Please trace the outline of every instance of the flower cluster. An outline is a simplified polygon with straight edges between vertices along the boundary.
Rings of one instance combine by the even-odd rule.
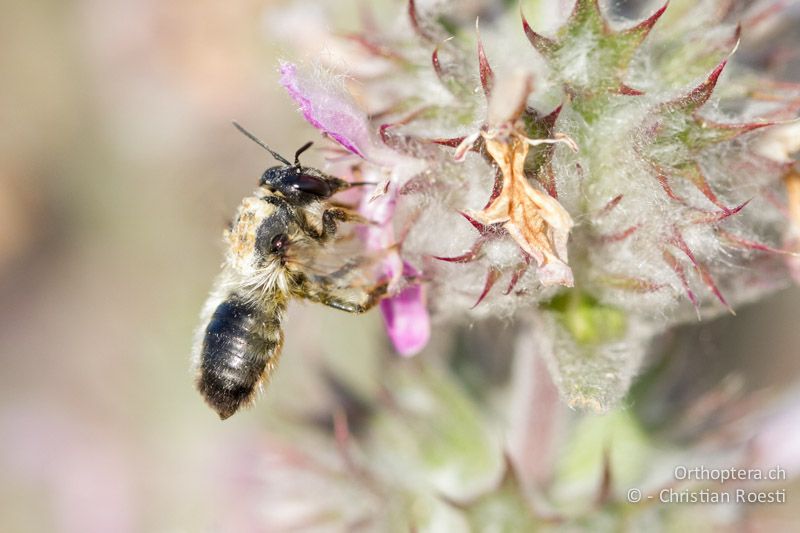
[[[348,12],[340,1],[326,15],[324,1],[311,9],[303,1],[272,16],[271,36],[282,36],[310,60],[281,62],[280,81],[307,121],[331,141],[329,172],[355,181],[377,184],[360,199],[360,211],[374,223],[359,230],[363,245],[379,258],[376,274],[390,280],[392,294],[380,306],[395,350],[408,357],[431,345],[419,360],[381,359],[381,386],[367,393],[349,388],[345,379],[329,377],[330,400],[314,424],[292,424],[293,448],[268,441],[269,476],[247,486],[258,491],[269,530],[487,531],[667,529],[687,523],[719,526],[713,507],[641,505],[626,498],[626,489],[637,487],[650,498],[661,490],[700,490],[704,485],[675,482],[674,464],[764,467],[780,464],[795,478],[800,467],[789,451],[796,443],[797,396],[766,412],[734,378],[695,389],[685,375],[701,376],[705,361],[693,354],[691,342],[652,342],[675,325],[727,312],[800,278],[800,169],[793,158],[800,148],[800,86],[771,80],[767,66],[736,61],[746,55],[748,38],[765,40],[781,18],[800,6],[797,1],[672,0],[632,20],[599,0],[521,0],[520,5],[488,0],[378,0],[355,32],[331,34],[329,17]],[[571,411],[567,406],[608,413],[601,417]],[[650,351],[655,364],[641,364]],[[334,420],[320,431],[318,420]]]
[[[364,203],[365,213],[383,213],[374,245],[396,245],[397,255],[386,262],[386,273],[399,281],[403,272],[421,273],[426,286],[406,289],[385,305],[394,342],[402,353],[418,352],[428,338],[427,309],[439,320],[534,314],[549,347],[548,364],[563,396],[572,405],[604,411],[622,399],[653,337],[682,321],[733,309],[782,285],[797,268],[798,185],[790,154],[798,149],[798,87],[769,81],[732,61],[743,30],[754,31],[779,15],[779,7],[759,1],[731,23],[729,1],[671,2],[639,22],[620,20],[594,0],[570,2],[523,2],[523,15],[500,5],[408,1],[406,26],[386,31],[369,16],[362,31],[338,37],[339,47],[309,69],[285,61],[281,66],[281,81],[308,121],[350,155],[341,171],[382,184]],[[525,7],[537,16],[526,19]]]

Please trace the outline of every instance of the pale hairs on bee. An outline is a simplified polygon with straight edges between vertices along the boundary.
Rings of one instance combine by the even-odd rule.
[[[270,153],[281,164],[267,169],[261,177],[258,188],[240,204],[233,222],[223,235],[226,246],[225,261],[201,313],[201,324],[195,335],[193,350],[193,365],[196,371],[196,385],[208,404],[225,420],[243,406],[252,403],[262,383],[269,378],[277,365],[284,339],[282,324],[288,302],[293,298],[303,298],[352,313],[361,313],[373,307],[386,293],[386,282],[377,282],[366,286],[354,282],[362,265],[356,260],[332,273],[320,273],[314,263],[315,257],[333,240],[340,222],[368,223],[357,212],[329,201],[333,195],[348,188],[369,183],[351,183],[299,163],[299,156],[311,146],[311,141],[298,149],[292,163],[274,151],[234,121],[235,127]]]

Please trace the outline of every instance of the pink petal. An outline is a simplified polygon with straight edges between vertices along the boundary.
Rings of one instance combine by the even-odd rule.
[[[298,74],[296,64],[281,61],[279,70],[281,74],[280,82],[299,106],[304,117],[310,124],[337,142],[344,148],[364,159],[371,146],[366,115],[360,110],[347,92],[331,80]]]
[[[403,288],[398,294],[384,299],[380,305],[389,337],[398,353],[404,356],[412,356],[422,350],[429,340],[430,334],[430,322],[425,301],[425,289],[417,283]],[[391,183],[385,194],[376,198],[365,198],[361,206],[362,214],[377,224],[365,229],[364,239],[367,249],[375,251],[384,251],[390,249],[381,263],[381,272],[389,281],[389,289],[403,281],[403,276],[412,277],[421,274],[413,266],[402,260],[397,249],[391,249],[396,243],[392,220],[396,204],[396,188]]]
[[[404,288],[399,294],[382,300],[380,305],[387,331],[396,351],[403,356],[412,356],[420,352],[428,343],[430,336],[430,321],[425,302],[425,290],[419,283]],[[405,262],[403,272],[407,277],[418,274],[416,270]]]
[[[363,234],[365,245],[368,250],[382,252],[387,250],[381,264],[382,274],[389,279],[389,292],[391,293],[395,287],[402,279],[404,264],[397,250],[392,248],[396,243],[392,221],[396,203],[396,190],[390,183],[390,189],[383,195],[376,198],[365,198],[361,206],[361,213],[368,219],[375,223],[364,229]]]

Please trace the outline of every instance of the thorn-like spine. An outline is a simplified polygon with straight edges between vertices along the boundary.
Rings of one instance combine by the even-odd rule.
[[[535,49],[544,55],[550,54],[556,45],[556,41],[545,37],[533,30],[529,24],[520,5],[520,15],[522,20],[523,30],[528,40]]]
[[[645,95],[645,92],[631,87],[623,83],[619,88],[617,93],[628,96],[641,96]]]
[[[431,61],[432,59],[432,65],[437,76],[439,80],[443,82],[443,77],[444,73],[440,63],[439,56],[439,47],[437,46],[434,50],[432,54]]]
[[[670,2],[667,0],[663,6],[657,10],[649,17],[633,27],[623,31],[624,34],[637,34],[641,36],[640,41],[644,40],[651,31],[657,22],[659,21],[666,11]]]
[[[698,321],[702,320],[699,307],[699,302],[690,285],[684,268],[675,256],[666,250],[662,250],[662,256],[665,262],[673,271],[677,276],[680,282],[683,287],[687,297],[692,304],[696,312]]]
[[[492,226],[485,225],[477,220],[469,214],[463,211],[460,211],[461,216],[465,218],[481,235],[485,235],[499,232],[498,230]]]
[[[528,270],[533,260],[531,256],[523,251],[524,262],[519,265],[514,271],[510,280],[509,284],[504,292],[504,295],[510,295],[517,285],[520,280]]]
[[[429,33],[425,31],[420,23],[419,17],[419,13],[417,9],[415,0],[409,0],[408,3],[407,11],[412,28],[417,35],[425,41],[429,42],[435,40]]]
[[[478,57],[479,65],[479,72],[482,87],[487,99],[491,94],[494,83],[494,73],[490,65],[486,56],[484,46],[481,37],[479,27],[479,19],[476,19],[475,30],[476,28]]]
[[[698,108],[705,104],[710,98],[718,82],[720,77],[728,62],[727,58],[720,62],[703,82],[694,88],[686,95],[680,98],[676,103],[679,105],[694,109]]]
[[[729,304],[717,286],[715,281],[705,265],[698,261],[694,253],[690,248],[680,233],[676,231],[670,242],[688,258],[701,278],[704,283],[718,300],[731,314],[736,315],[733,309]]]
[[[475,309],[486,297],[502,274],[501,270],[495,267],[491,267],[487,273],[482,291],[477,300],[470,309]]]

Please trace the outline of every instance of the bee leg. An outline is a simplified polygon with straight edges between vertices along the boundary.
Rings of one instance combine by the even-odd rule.
[[[322,222],[323,228],[321,237],[324,241],[334,236],[336,232],[338,222],[353,222],[361,224],[368,224],[371,222],[356,212],[350,209],[342,207],[333,207],[324,211],[322,215]]]
[[[367,311],[376,305],[387,294],[388,282],[382,282],[370,287],[344,287],[336,285],[329,277],[316,277],[312,280],[307,280],[301,295],[308,299],[346,312],[359,314]]]
[[[331,239],[335,236],[339,222],[354,222],[362,224],[370,224],[371,222],[349,208],[336,206],[326,209],[322,214],[322,228],[318,229],[306,219],[300,216],[297,221],[303,231],[309,236],[320,243],[324,243]]]

